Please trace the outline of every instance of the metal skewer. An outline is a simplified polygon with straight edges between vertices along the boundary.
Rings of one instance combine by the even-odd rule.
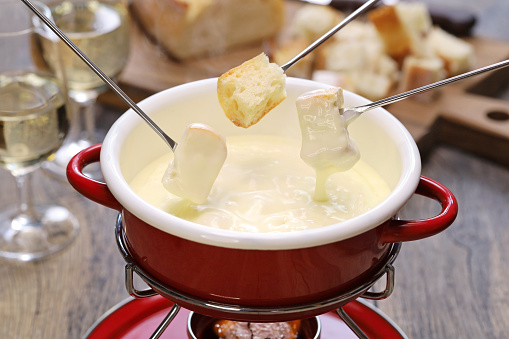
[[[430,84],[405,92],[363,105],[354,107],[342,108],[341,107],[340,112],[345,118],[348,124],[349,123],[354,120],[363,113],[372,109],[380,107],[400,101],[414,95],[418,94],[440,87],[486,72],[509,66],[509,59],[506,60],[487,66],[480,68],[446,79]]]
[[[26,5],[71,49],[118,95],[122,98],[125,103],[127,104],[150,125],[150,126],[168,145],[174,151],[178,144],[170,137],[158,126],[155,123],[133,100],[126,95],[114,81],[110,78],[92,61],[47,17],[39,11],[39,9],[29,0],[20,0]]]
[[[21,0],[70,48],[112,89],[117,94],[139,115],[140,115],[169,146],[173,151],[177,147],[177,143],[149,118],[137,104],[124,93],[116,83],[112,80],[71,41],[54,23],[37,9],[30,0]],[[340,109],[340,113],[344,116],[348,123],[354,120],[363,113],[369,110],[400,101],[414,95],[418,94],[462,80],[479,74],[509,66],[509,59],[471,71],[427,85],[380,100],[364,105]],[[318,39],[296,56],[288,62],[280,67],[285,71],[302,58],[308,54],[367,9],[380,0],[369,0],[346,18],[342,22]]]
[[[126,95],[114,81],[110,78],[91,60],[48,18],[38,10],[36,6],[29,0],[20,0],[26,5],[79,57],[118,95],[122,98],[124,102],[130,106],[170,147],[174,151],[178,144],[162,130],[145,112],[130,98]],[[367,9],[376,3],[381,0],[369,0],[334,27],[288,62],[281,66],[284,72],[294,64],[311,52],[334,34],[353,20]]]
[[[284,73],[294,64],[311,52],[345,26],[366,10],[381,0],[369,0],[355,11],[348,16],[337,25],[330,30],[321,37],[315,41],[292,59],[283,65],[281,67]]]

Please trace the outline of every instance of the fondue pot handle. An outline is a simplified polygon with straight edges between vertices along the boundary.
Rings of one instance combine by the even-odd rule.
[[[418,186],[415,193],[438,201],[442,206],[441,212],[437,215],[428,219],[416,220],[405,220],[391,219],[386,225],[381,236],[382,243],[391,243],[417,240],[431,236],[441,232],[453,223],[458,213],[458,204],[453,194],[443,185],[427,177],[421,176]]]
[[[97,144],[83,150],[73,157],[69,163],[66,171],[68,180],[73,187],[81,194],[91,200],[110,208],[120,211],[122,210],[122,206],[113,195],[106,184],[90,178],[86,176],[83,172],[84,167],[95,162],[99,162],[100,158],[101,144]]]

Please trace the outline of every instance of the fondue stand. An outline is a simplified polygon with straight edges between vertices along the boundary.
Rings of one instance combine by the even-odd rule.
[[[387,298],[392,292],[394,284],[394,269],[392,265],[399,251],[399,242],[394,242],[386,255],[381,269],[369,279],[358,286],[338,296],[302,305],[278,307],[273,306],[266,308],[262,306],[248,307],[232,304],[221,303],[208,300],[201,300],[193,296],[187,295],[171,288],[156,279],[141,268],[127,250],[126,240],[122,234],[121,218],[117,224],[117,240],[118,246],[127,264],[125,268],[126,286],[130,295],[136,298],[145,298],[159,294],[171,300],[175,303],[167,315],[154,332],[150,338],[159,338],[164,331],[175,318],[182,306],[192,309],[224,315],[235,320],[239,320],[256,322],[257,320],[270,321],[291,320],[296,319],[299,315],[307,317],[311,314],[319,313],[324,310],[330,311],[334,309],[338,315],[357,336],[362,339],[368,338],[359,326],[347,315],[342,306],[361,296],[369,299],[378,300]],[[65,44],[70,48],[114,91],[140,116],[144,119],[167,144],[174,151],[177,143],[172,139],[158,126],[101,70],[53,23],[41,13],[37,9],[29,0],[22,0]],[[508,66],[509,59],[502,63],[496,64],[473,71],[442,81],[375,102],[356,107],[345,108],[343,114],[347,120],[352,120],[365,111],[395,102],[416,94],[494,69]],[[379,0],[369,0],[327,33],[312,44],[282,67],[284,72],[296,62],[316,48],[353,19]],[[385,290],[379,293],[367,292],[383,275],[387,275],[387,282]],[[134,287],[134,271],[152,288],[148,290],[139,291]],[[317,339],[320,334],[319,327],[312,337]],[[192,337],[193,330],[189,325],[188,331]],[[116,202],[113,207],[119,207]]]
[[[125,270],[125,283],[127,291],[131,296],[137,299],[149,298],[158,295],[162,296],[174,302],[167,315],[154,331],[150,338],[155,339],[160,337],[181,310],[181,304],[191,309],[209,310],[213,313],[221,312],[230,314],[233,320],[240,316],[244,322],[249,318],[258,319],[261,315],[265,318],[275,317],[279,319],[286,316],[290,320],[300,313],[307,313],[320,309],[329,308],[333,310],[353,332],[359,339],[365,339],[369,338],[344,310],[342,306],[336,309],[335,305],[343,305],[359,297],[372,300],[381,300],[390,296],[393,292],[395,271],[392,265],[400,250],[401,243],[394,243],[386,259],[383,268],[362,284],[341,295],[314,303],[289,307],[248,307],[205,300],[184,294],[160,282],[140,267],[129,253],[126,244],[121,215],[118,216],[115,232],[117,245],[126,263]],[[386,285],[384,290],[380,292],[367,291],[380,279],[386,275]],[[144,290],[137,290],[134,285],[134,272],[151,288]],[[192,323],[193,312],[190,313],[188,323],[188,332],[193,332]],[[319,322],[310,339],[318,338],[320,327]],[[307,322],[303,321],[302,327],[307,326]],[[302,328],[301,332],[306,330]]]
[[[132,149],[129,145],[139,145],[138,139],[150,143],[149,137],[155,137],[134,112],[126,112],[111,128],[103,144],[90,147],[74,157],[67,168],[69,183],[86,198],[122,213],[116,227],[118,247],[126,262],[125,271],[127,290],[135,299],[103,322],[111,331],[106,334],[92,330],[89,339],[126,337],[126,328],[142,322],[133,338],[146,337],[159,338],[168,329],[169,337],[186,338],[186,327],[177,330],[176,324],[182,324],[182,314],[191,311],[187,331],[191,339],[205,317],[248,322],[271,323],[302,319],[302,331],[317,318],[323,323],[321,337],[326,339],[339,337],[335,328],[346,330],[345,336],[356,334],[357,338],[406,338],[388,319],[375,312],[383,321],[375,322],[371,312],[353,313],[350,305],[357,305],[359,297],[378,300],[386,298],[391,294],[394,284],[394,269],[392,265],[399,251],[401,242],[422,239],[438,233],[450,226],[457,214],[457,203],[451,192],[441,184],[420,175],[420,164],[416,146],[405,128],[387,112],[379,108],[363,115],[352,125],[351,132],[366,160],[372,159],[374,164],[394,185],[393,193],[381,204],[360,216],[344,221],[341,227],[326,227],[315,230],[267,236],[256,233],[232,232],[208,227],[178,218],[155,207],[138,196],[127,183],[139,166],[148,162],[167,148],[160,142],[160,149]],[[188,120],[219,117],[216,91],[217,79],[209,79],[172,88],[155,95],[140,104],[157,118],[166,118],[168,130],[175,130],[188,125]],[[300,131],[291,125],[282,131],[280,122],[298,124],[297,119],[288,119],[294,113],[293,104],[300,93],[327,87],[322,84],[289,77],[287,83],[288,99],[275,108],[279,113],[268,116],[259,126],[267,135],[278,135],[285,131],[294,135]],[[441,212],[432,217],[418,220],[404,220],[397,217],[397,212],[415,194],[436,200],[442,205]],[[101,162],[105,183],[90,179],[83,172],[84,167],[95,162]],[[388,281],[382,293],[367,292],[385,275]],[[366,104],[366,100],[347,92],[347,101],[353,105]],[[166,308],[142,309],[153,300],[167,301]],[[135,274],[149,286],[149,290],[138,291],[134,286]],[[224,124],[225,134],[229,135],[234,126]],[[335,322],[331,328],[327,322],[333,315]],[[173,110],[187,114],[164,114]],[[120,321],[127,325],[117,331]],[[243,276],[231,277],[241,270]],[[208,338],[200,333],[194,338]],[[300,338],[317,338],[316,334]],[[149,323],[143,321],[152,314]],[[372,143],[373,136],[380,142]],[[233,241],[237,247],[228,247]],[[204,118],[200,112],[208,112]],[[385,154],[381,162],[379,154]]]
[[[389,330],[388,322],[375,322],[368,311],[361,315],[351,312],[350,305],[358,304],[357,298],[364,297],[377,300],[387,298],[393,290],[394,269],[392,265],[398,253],[401,242],[421,239],[437,234],[452,224],[458,212],[456,199],[445,186],[420,175],[420,161],[415,143],[402,125],[383,109],[379,108],[363,114],[350,129],[365,160],[370,161],[394,186],[391,195],[379,205],[356,218],[345,220],[341,226],[271,235],[215,229],[184,220],[155,207],[136,194],[127,182],[146,164],[166,150],[162,142],[151,147],[132,148],[131,145],[152,145],[150,138],[158,140],[134,112],[127,112],[115,122],[102,145],[95,145],[81,152],[72,159],[67,169],[69,183],[86,198],[122,213],[116,227],[118,246],[127,264],[125,268],[127,290],[135,299],[131,302],[141,307],[121,308],[108,322],[111,330],[127,317],[131,323],[146,319],[149,314],[157,314],[157,321],[142,324],[144,334],[137,333],[133,338],[146,337],[158,338],[168,329],[171,337],[185,337],[186,327],[174,331],[186,312],[218,319],[271,323],[302,319],[302,331],[310,318],[318,317],[323,324],[321,334],[323,339],[340,337],[327,330],[326,321],[333,315],[337,326],[347,330],[346,336],[352,336],[350,326],[358,338],[405,338],[401,331]],[[192,120],[220,118],[215,78],[171,88],[155,95],[140,104],[163,122],[169,130],[177,131]],[[275,108],[279,113],[268,116],[256,127],[264,130],[261,134],[292,137],[299,132],[294,114],[293,103],[301,93],[328,87],[319,83],[289,77],[287,81],[288,99]],[[416,194],[438,201],[442,206],[441,211],[433,217],[417,220],[398,219],[397,213],[410,198]],[[84,166],[100,161],[105,183],[92,180],[83,173]],[[167,300],[169,309],[141,310],[145,301]],[[98,336],[94,330],[88,339],[125,337],[126,328]],[[383,275],[387,277],[386,287],[379,293],[368,292]],[[367,100],[345,92],[350,106],[365,104]],[[139,291],[134,286],[135,272],[151,289]],[[200,324],[197,315],[187,328],[190,338]],[[235,130],[232,124],[223,124],[225,135],[232,135]],[[187,114],[165,114],[173,111]],[[196,338],[207,338],[199,333]],[[308,338],[316,338],[316,333]]]
[[[394,234],[405,222],[398,226],[394,226],[386,234],[386,240],[391,240],[387,251],[381,260],[381,268],[370,277],[364,278],[360,284],[338,296],[302,304],[280,307],[272,305],[268,306],[260,305],[252,307],[201,299],[181,292],[166,285],[146,272],[128,251],[127,239],[123,231],[122,218],[118,218],[116,230],[117,244],[123,257],[127,263],[125,267],[125,279],[127,290],[131,296],[140,299],[161,295],[174,303],[169,312],[150,337],[159,338],[170,324],[176,317],[182,307],[208,314],[215,316],[219,314],[229,319],[254,322],[259,321],[269,322],[293,320],[335,310],[337,314],[352,331],[361,339],[369,338],[364,332],[348,315],[343,309],[345,305],[361,296],[368,299],[379,300],[387,298],[393,292],[394,282],[394,269],[392,265],[400,249],[400,238]],[[104,185],[98,182],[91,182],[84,184],[80,167],[90,160],[88,156],[97,157],[100,148],[92,147],[77,155],[70,163],[68,167],[68,174],[71,184],[81,192],[80,186],[89,193],[89,197],[114,209],[123,210],[121,205]],[[45,17],[33,6],[29,0],[22,0],[44,22],[103,80],[139,115],[162,137],[171,148],[175,149],[176,143],[163,132],[134,102],[63,34],[50,20]],[[283,71],[334,33],[326,35],[283,67]],[[387,275],[387,283],[383,292],[367,292],[383,275]],[[134,286],[134,272],[151,288],[147,290],[139,291]],[[442,226],[448,226],[454,218],[457,211],[456,203],[444,225],[437,223],[438,228],[432,230],[431,234],[442,230]],[[304,335],[305,338],[317,338],[321,335],[319,323],[311,336]],[[379,0],[370,0],[354,14],[359,14],[370,5]],[[196,338],[194,329],[189,320],[188,331],[190,338]],[[352,15],[336,26],[337,31],[356,15]],[[71,180],[73,169],[77,169],[78,176]],[[464,78],[478,73],[471,72],[463,74]],[[491,69],[485,68],[474,72],[484,72]],[[404,98],[391,97],[385,100],[400,99]],[[374,108],[364,104],[363,108],[369,109]],[[435,86],[441,86],[447,84],[438,82]],[[495,67],[506,67],[505,63]],[[410,91],[407,96],[417,94]],[[411,230],[409,240],[414,236]],[[306,330],[302,324],[301,333]],[[357,111],[356,106],[349,111]],[[427,86],[422,88],[423,91],[428,90]],[[76,183],[82,180],[82,185]],[[452,202],[451,196],[448,202]],[[422,237],[419,233],[417,238]]]

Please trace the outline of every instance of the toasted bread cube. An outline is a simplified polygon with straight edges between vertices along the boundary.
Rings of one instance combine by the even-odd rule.
[[[281,67],[274,63],[270,63],[268,57],[263,53],[224,73],[218,80],[217,91],[219,101],[227,117],[237,126],[246,128],[255,124],[271,110],[281,103],[286,97],[286,76]]]

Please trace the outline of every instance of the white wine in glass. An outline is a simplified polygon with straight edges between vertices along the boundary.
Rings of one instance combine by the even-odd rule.
[[[73,41],[76,46],[101,68],[104,73],[113,79],[117,78],[127,62],[129,51],[129,23],[128,10],[126,1],[103,0],[99,1],[82,0],[74,1],[68,1],[49,3],[49,7],[55,24]],[[65,177],[65,168],[70,159],[79,151],[98,142],[102,137],[96,135],[95,113],[93,107],[99,94],[107,88],[106,84],[68,47],[63,42],[57,42],[59,45],[70,97],[73,99],[75,109],[70,134],[53,161],[45,164],[46,169]],[[56,42],[44,37],[41,45],[44,57],[51,67],[56,61],[51,53],[45,53],[47,45],[51,46]],[[98,175],[90,172],[93,177]]]
[[[69,128],[69,121],[66,108],[67,97],[63,80],[61,70],[56,63],[54,72],[50,72],[37,53],[38,38],[42,25],[19,0],[0,0],[0,166],[10,172],[16,180],[19,197],[18,205],[0,210],[0,258],[16,261],[26,261],[42,259],[64,248],[72,242],[78,233],[79,228],[76,218],[65,207],[49,204],[37,205],[32,202],[31,181],[31,173],[40,167],[41,163],[55,154],[63,142]],[[45,9],[43,4],[37,3],[41,10]],[[55,47],[54,54],[59,51]]]
[[[58,84],[52,76],[41,73],[23,71],[21,72],[0,74],[0,166],[18,174],[31,171],[32,167],[37,166],[43,161],[56,152],[61,145],[69,127],[65,103],[66,99]]]

